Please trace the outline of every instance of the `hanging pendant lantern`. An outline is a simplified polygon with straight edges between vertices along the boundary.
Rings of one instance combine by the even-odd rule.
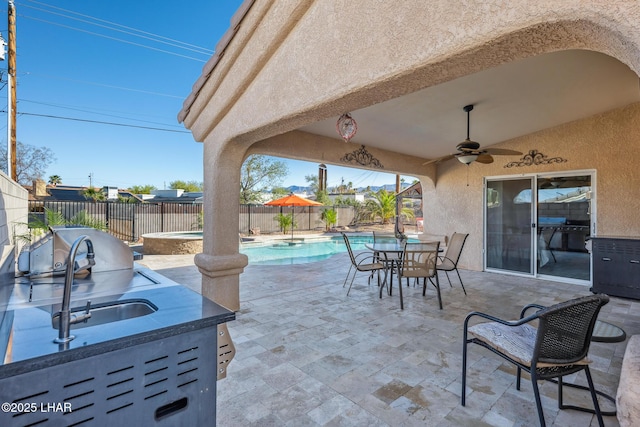
[[[351,117],[350,113],[345,113],[337,120],[336,128],[339,134],[345,142],[349,142],[355,135],[357,131],[357,124],[355,120]]]

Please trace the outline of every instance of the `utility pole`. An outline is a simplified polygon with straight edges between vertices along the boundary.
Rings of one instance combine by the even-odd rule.
[[[93,188],[92,183],[92,181],[93,173],[89,173],[88,177],[89,179],[89,188]]]
[[[7,72],[8,84],[8,107],[7,130],[7,159],[8,175],[15,181],[17,181],[16,136],[16,79],[16,15],[13,0],[8,0],[8,68]]]

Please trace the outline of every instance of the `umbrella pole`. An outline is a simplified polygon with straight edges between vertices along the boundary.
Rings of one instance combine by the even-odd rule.
[[[292,216],[291,233],[291,240],[293,243],[294,237],[294,229],[293,231],[294,225],[294,206],[292,206],[292,211],[291,216]]]

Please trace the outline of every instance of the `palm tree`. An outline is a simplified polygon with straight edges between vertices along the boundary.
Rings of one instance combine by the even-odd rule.
[[[107,231],[107,225],[102,221],[91,216],[84,210],[78,212],[68,221],[61,212],[45,208],[43,219],[35,216],[30,216],[28,224],[20,223],[18,224],[25,225],[29,231],[21,235],[15,236],[25,243],[30,244],[34,239],[43,235],[48,231],[50,227],[57,226],[72,225],[90,227],[103,231]]]
[[[396,196],[393,192],[389,192],[383,189],[373,194],[373,199],[367,199],[366,208],[372,220],[379,218],[381,219],[383,224],[389,223],[396,215]],[[408,218],[413,218],[414,214],[413,209],[409,207],[403,206],[401,209],[400,214],[405,216]]]
[[[51,175],[49,178],[49,179],[48,183],[54,186],[58,186],[57,185],[62,183],[61,177],[58,175]]]
[[[330,208],[328,209],[324,209],[321,214],[321,220],[325,222],[326,226],[326,231],[329,231],[337,222],[337,212],[334,208]]]
[[[92,199],[94,202],[99,201],[104,201],[106,197],[103,191],[97,189],[93,187],[90,187],[82,191],[82,195],[87,199]]]
[[[389,223],[389,220],[395,217],[396,203],[396,199],[395,194],[382,189],[373,194],[373,199],[370,199],[366,202],[371,219],[380,218],[383,224]]]
[[[282,213],[278,213],[274,218],[279,224],[279,225],[283,230],[283,234],[288,234],[289,227],[295,227],[295,223],[291,215],[289,215]]]

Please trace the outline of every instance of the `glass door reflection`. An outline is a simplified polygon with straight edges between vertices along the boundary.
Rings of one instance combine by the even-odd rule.
[[[537,204],[538,252],[537,273],[541,275],[570,278],[579,280],[590,281],[590,255],[585,248],[585,239],[590,236],[592,188],[590,175],[581,175],[577,176],[547,176],[538,178],[537,183],[538,205]]]
[[[532,201],[533,176],[528,178],[487,180],[485,201],[486,237],[485,243],[486,265],[487,269],[496,269],[528,274],[533,274],[534,263],[532,262],[534,227]]]

